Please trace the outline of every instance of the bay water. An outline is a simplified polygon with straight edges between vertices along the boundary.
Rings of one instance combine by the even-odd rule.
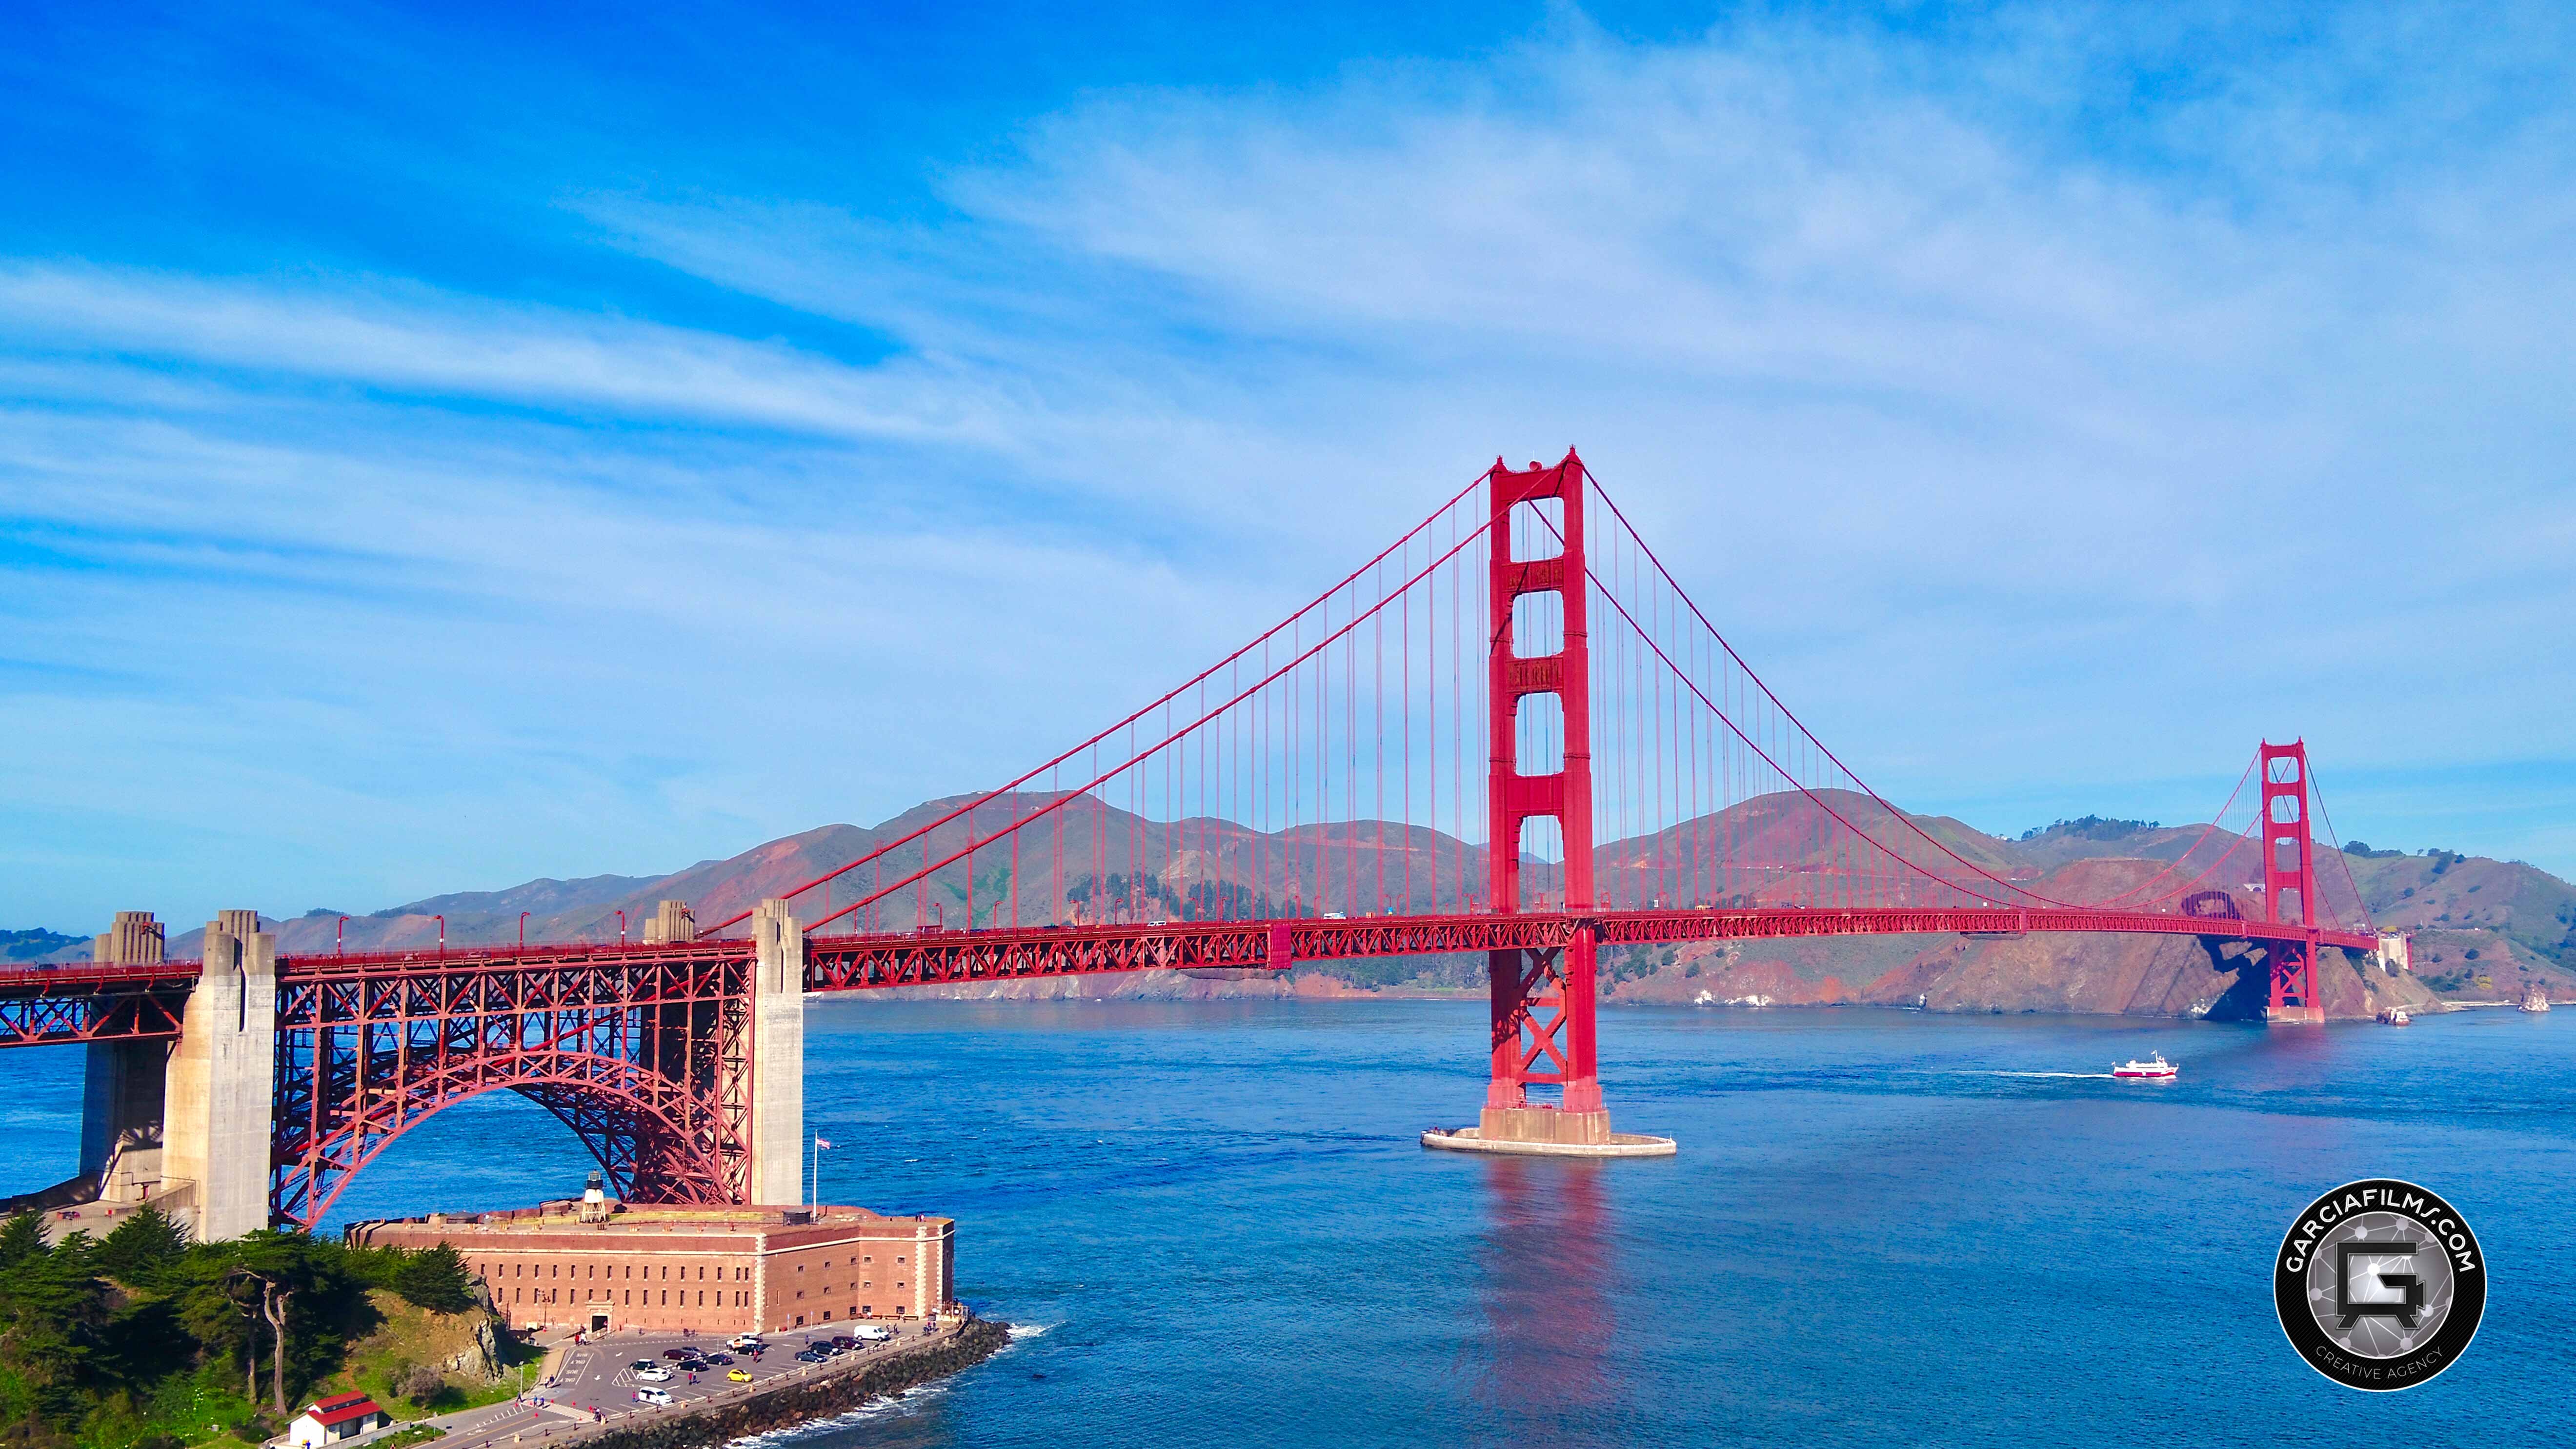
[[[1483,1091],[1481,1001],[972,1002],[823,998],[809,1004],[807,1123],[822,1136],[825,1199],[957,1218],[959,1289],[982,1311],[1021,1326],[1011,1349],[959,1379],[788,1437],[821,1449],[868,1446],[1855,1445],[2284,1445],[2357,1440],[2456,1445],[2567,1442],[2576,1290],[2576,1013],[2463,1012],[2398,1030],[1842,1010],[1604,1009],[1603,1074],[1618,1128],[1676,1136],[1677,1158],[1612,1162],[1494,1159],[1422,1150],[1422,1128],[1472,1122]],[[2294,1213],[2329,1186],[2377,1175],[2431,1186],[2470,1216],[2493,1272],[2482,1332],[2459,1366],[2422,1388],[2370,1396],[2327,1383],[2294,1355],[2274,1320],[2269,1266]],[[541,1109],[504,1092],[456,1106],[410,1131],[341,1195],[330,1220],[515,1206],[578,1192],[590,1160]],[[78,1050],[0,1052],[0,1193],[47,1185],[69,1172],[78,1139]],[[2183,1068],[2172,1084],[2111,1081],[2110,1063],[2159,1050]]]

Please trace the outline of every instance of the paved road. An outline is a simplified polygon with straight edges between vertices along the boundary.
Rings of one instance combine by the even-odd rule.
[[[730,1353],[718,1337],[622,1332],[568,1348],[552,1382],[530,1392],[527,1403],[507,1402],[432,1420],[449,1432],[440,1449],[505,1449],[514,1437],[543,1427],[615,1417],[647,1408],[634,1397],[642,1383],[628,1366],[644,1359],[665,1365],[664,1350],[687,1345],[709,1353]],[[734,1364],[700,1372],[694,1385],[683,1372],[650,1386],[669,1391],[676,1407],[738,1385],[726,1377],[728,1366],[746,1371],[755,1383],[826,1366],[799,1364],[793,1356],[813,1341],[826,1340],[849,1325],[827,1325],[799,1333],[770,1335],[759,1359],[733,1353]],[[894,1343],[916,1342],[922,1334],[921,1324],[905,1325]],[[885,1352],[892,1344],[863,1347],[861,1355]],[[846,1355],[829,1362],[834,1367],[849,1360]]]

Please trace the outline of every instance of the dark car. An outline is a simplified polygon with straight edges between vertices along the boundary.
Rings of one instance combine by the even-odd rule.
[[[810,1363],[823,1362],[833,1355],[826,1349],[810,1347],[794,1355],[797,1361]]]
[[[711,1366],[728,1366],[736,1362],[731,1354],[720,1352],[715,1352],[704,1355],[704,1361]]]
[[[836,1335],[829,1340],[832,1347],[837,1351],[850,1351],[858,1347],[858,1340],[848,1335]]]
[[[677,1362],[695,1357],[697,1351],[680,1347],[664,1350],[661,1356],[664,1360]]]

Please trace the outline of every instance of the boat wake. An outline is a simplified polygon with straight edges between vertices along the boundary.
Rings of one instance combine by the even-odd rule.
[[[2109,1080],[2114,1079],[2114,1073],[2085,1073],[2034,1071],[1996,1071],[1992,1075],[2021,1078],[2072,1079],[2094,1079]]]

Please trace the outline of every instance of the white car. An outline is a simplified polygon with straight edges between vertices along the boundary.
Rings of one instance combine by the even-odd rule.
[[[670,1370],[659,1365],[653,1365],[643,1368],[634,1370],[634,1377],[640,1381],[651,1383],[665,1382],[673,1378]]]
[[[893,1340],[896,1336],[894,1330],[878,1324],[855,1324],[849,1330],[851,1336],[859,1340],[869,1342],[883,1342]]]
[[[672,1394],[664,1389],[646,1387],[635,1389],[635,1399],[643,1403],[655,1405],[669,1405],[674,1402]]]
[[[727,1348],[737,1352],[748,1352],[763,1347],[763,1340],[758,1335],[746,1333],[736,1336],[728,1341]]]

